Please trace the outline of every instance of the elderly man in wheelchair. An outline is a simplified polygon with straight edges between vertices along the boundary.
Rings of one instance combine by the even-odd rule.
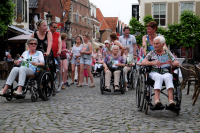
[[[124,67],[125,66],[124,61],[122,57],[118,55],[119,51],[119,46],[115,45],[113,45],[112,50],[112,54],[106,56],[105,60],[104,58],[103,68],[104,66],[105,78],[105,89],[110,90],[110,83],[112,74],[113,72],[114,78],[114,90],[116,91],[120,89],[119,84],[120,80],[120,76],[123,76],[124,74],[123,75],[121,74],[123,71],[122,67]],[[125,83],[120,83],[123,84]]]
[[[165,44],[165,38],[161,36],[159,36],[154,39],[154,51],[150,51],[142,62],[142,65],[147,65],[152,66],[152,69],[149,75],[150,78],[155,81],[154,85],[155,101],[154,99],[155,105],[155,107],[163,106],[160,100],[160,93],[162,88],[163,80],[165,83],[168,94],[168,100],[170,108],[175,106],[175,102],[173,100],[173,88],[174,90],[173,77],[171,73],[170,74],[170,69],[167,68],[170,67],[170,68],[179,66],[179,62],[176,60],[175,59],[173,55],[170,51],[166,50],[163,48]]]
[[[43,74],[37,76],[37,78],[35,78],[35,74],[36,75],[39,73],[39,68],[41,69],[45,68],[44,65],[45,65],[44,61],[44,57],[42,52],[38,51],[36,51],[37,43],[37,39],[33,38],[31,38],[27,40],[27,44],[29,49],[29,51],[25,51],[19,59],[15,61],[14,62],[15,65],[21,67],[14,67],[11,71],[8,77],[4,87],[3,90],[0,91],[0,95],[2,96],[7,93],[8,89],[12,86],[13,83],[16,79],[18,82],[18,86],[16,91],[11,90],[12,93],[13,91],[13,94],[10,94],[10,99],[13,95],[15,96],[19,96],[23,94],[23,89],[26,85],[26,89],[28,88],[26,84],[28,79],[25,78],[32,78],[39,79],[38,78],[38,76],[40,77],[40,78],[39,82],[42,83],[42,80],[46,79],[41,77],[42,75],[44,77],[44,72],[42,72]],[[45,73],[51,78],[51,82],[53,81],[50,72]],[[48,93],[49,89],[48,91],[47,89],[45,93]],[[43,96],[43,100],[45,99]],[[18,80],[17,78],[18,75]],[[41,85],[39,86],[41,87]],[[43,88],[39,88],[41,89]],[[29,82],[28,83],[29,85]]]

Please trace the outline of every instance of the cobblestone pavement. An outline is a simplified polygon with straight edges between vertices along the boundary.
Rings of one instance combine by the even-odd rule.
[[[191,88],[190,94],[186,96],[186,89],[183,90],[182,108],[179,116],[177,116],[172,112],[167,110],[157,111],[148,111],[148,115],[146,115],[142,112],[138,111],[135,104],[135,91],[129,91],[124,94],[111,92],[101,95],[99,88],[100,81],[99,78],[95,78],[96,88],[89,88],[86,86],[78,89],[75,85],[65,89],[58,93],[48,101],[43,101],[40,99],[36,102],[31,102],[29,92],[25,99],[8,101],[4,98],[0,96],[0,133],[4,132],[7,133],[20,133],[24,132],[28,133],[37,132],[44,132],[49,133],[54,132],[64,132],[77,133],[82,132],[87,133],[110,132],[114,133],[135,132],[200,132],[200,97],[197,101],[195,106],[192,106],[193,85]],[[161,100],[164,104],[168,103],[166,98],[162,97]],[[4,81],[0,81],[1,87]]]

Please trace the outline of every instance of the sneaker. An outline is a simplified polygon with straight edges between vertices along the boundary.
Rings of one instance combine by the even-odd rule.
[[[155,103],[155,107],[158,107],[162,105],[162,103],[158,100],[156,100]]]
[[[66,83],[65,81],[64,85],[68,87],[70,87],[70,86],[67,81]]]
[[[93,83],[89,86],[90,88],[95,87],[95,84]]]
[[[65,88],[62,84],[61,89],[63,89],[64,91]]]
[[[82,87],[82,84],[78,84],[80,85],[77,85],[77,87]]]
[[[175,102],[173,100],[169,100],[169,106],[171,107],[175,107]]]
[[[0,91],[0,95],[2,95],[6,93],[5,91],[3,94],[3,91]]]
[[[79,83],[76,83],[76,85],[79,85]]]
[[[14,91],[13,94],[16,95],[21,95],[23,92]]]
[[[126,91],[128,91],[128,88],[126,86]]]
[[[110,87],[105,86],[107,87],[104,89],[110,90]]]
[[[72,85],[74,85],[74,83],[69,84]]]
[[[119,90],[119,89],[118,85],[115,85],[115,90]]]

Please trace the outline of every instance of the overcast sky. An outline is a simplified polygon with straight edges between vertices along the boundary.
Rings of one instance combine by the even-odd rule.
[[[138,3],[138,0],[90,0],[90,2],[91,2],[99,8],[100,8],[101,11],[104,17],[119,17],[120,20],[126,24],[129,24],[129,22],[132,16],[132,12],[131,7],[132,9],[132,3]]]

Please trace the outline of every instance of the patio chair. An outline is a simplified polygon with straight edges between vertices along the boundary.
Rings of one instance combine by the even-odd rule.
[[[6,79],[11,71],[14,65],[14,62],[12,61],[5,61],[7,62],[3,62],[0,66],[1,76],[2,79]]]
[[[192,99],[195,98],[193,102],[193,105],[195,105],[195,104],[200,92],[200,66],[196,65],[195,67],[195,71],[197,75],[198,81],[198,83],[195,89]]]
[[[189,93],[191,82],[195,82],[195,87],[193,88],[196,88],[196,85],[198,80],[196,78],[196,74],[194,70],[185,68],[186,67],[180,66],[181,71],[183,80],[182,79],[181,86],[181,90],[182,88],[183,90],[188,82],[187,96]]]

